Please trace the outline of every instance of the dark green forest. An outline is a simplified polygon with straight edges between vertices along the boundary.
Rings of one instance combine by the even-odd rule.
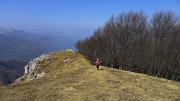
[[[88,58],[93,64],[97,57],[101,59],[101,65],[107,66],[113,68],[146,74],[159,77],[173,80],[180,81],[180,18],[175,12],[171,11],[162,11],[156,12],[150,17],[142,11],[136,12],[130,11],[126,13],[124,11],[117,16],[112,15],[108,21],[103,25],[105,26],[100,27],[96,30],[95,30],[93,35],[83,40],[80,40],[75,43],[75,47],[83,54]]]

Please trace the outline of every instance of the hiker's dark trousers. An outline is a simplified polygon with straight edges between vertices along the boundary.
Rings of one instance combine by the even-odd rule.
[[[97,69],[99,69],[99,65],[97,65]]]

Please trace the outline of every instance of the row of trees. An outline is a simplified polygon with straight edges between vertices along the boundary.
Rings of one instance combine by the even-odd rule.
[[[122,12],[119,16],[115,17],[112,15],[108,21],[107,21],[103,27],[99,27],[94,33],[91,37],[76,42],[75,47],[81,52],[93,63],[98,56],[101,60],[103,65],[119,69],[135,72],[143,73],[159,77],[180,81],[180,18],[174,12],[170,11],[162,11],[154,13],[150,20],[147,15],[142,11],[136,12],[131,11],[127,13]]]

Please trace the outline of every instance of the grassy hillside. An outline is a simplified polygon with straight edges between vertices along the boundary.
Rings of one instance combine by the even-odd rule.
[[[100,65],[101,70],[97,71],[96,67],[91,65],[82,55],[76,52],[69,52],[63,51],[61,52],[57,52],[54,56],[49,59],[49,64],[45,64],[46,62],[40,63],[40,68],[45,70],[44,71],[47,73],[45,77],[29,81],[23,81],[12,85],[6,86],[0,88],[0,97],[1,101],[87,101],[85,100],[94,101],[104,101],[102,100],[109,101],[180,101],[180,82],[177,82],[159,78],[147,76],[147,75],[118,70],[101,66]],[[68,62],[64,63],[62,59],[67,59],[72,58]]]

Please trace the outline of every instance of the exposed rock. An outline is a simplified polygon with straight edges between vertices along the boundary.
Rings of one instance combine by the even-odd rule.
[[[15,81],[18,82],[22,80],[22,79],[31,80],[37,78],[43,77],[46,73],[42,70],[39,70],[39,67],[38,67],[41,62],[44,61],[44,64],[47,64],[49,61],[46,60],[54,54],[55,53],[51,53],[47,54],[44,54],[39,57],[36,58],[28,63],[29,64],[24,67],[25,71],[24,73],[26,74],[20,78],[19,78]],[[42,72],[40,74],[37,72]]]
[[[38,74],[34,77],[36,78],[40,78],[44,76],[45,76],[46,73],[44,71],[40,74]]]
[[[71,58],[66,59],[62,60],[64,61],[64,63],[68,62]]]
[[[16,80],[16,82],[18,82],[24,80],[31,80],[45,76],[46,74],[43,70],[43,68],[47,67],[44,65],[51,65],[54,63],[49,63],[50,61],[49,62],[48,58],[53,56],[54,53],[50,53],[48,54],[43,54],[39,57],[36,58],[28,63],[29,64],[24,67],[25,71],[24,70],[24,75]],[[63,60],[64,62],[65,63],[71,60],[71,57],[70,57],[68,58],[67,58]],[[75,51],[70,49],[67,49],[63,51],[71,52],[75,52]]]
[[[76,52],[74,50],[70,49],[66,49],[65,51]]]
[[[63,59],[64,63],[69,62],[67,61],[71,60],[71,57],[69,58]],[[71,49],[67,49],[63,51],[70,52],[75,52],[75,51]]]

